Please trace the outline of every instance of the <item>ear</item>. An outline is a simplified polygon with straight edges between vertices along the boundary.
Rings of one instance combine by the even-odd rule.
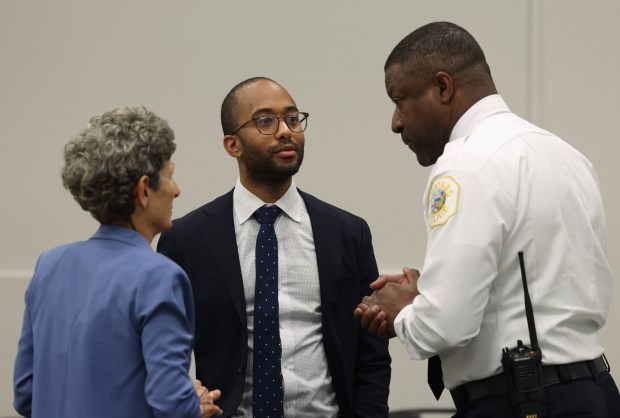
[[[243,152],[243,148],[241,142],[237,136],[233,135],[226,135],[223,139],[223,145],[228,154],[233,157],[237,158],[241,156]]]
[[[448,103],[451,99],[453,95],[454,87],[453,81],[452,77],[447,72],[440,71],[435,74],[434,79],[435,84],[438,89],[440,102],[444,104]]]
[[[134,192],[134,196],[136,200],[136,204],[140,205],[143,209],[148,207],[150,189],[148,185],[149,180],[147,175],[142,175],[139,179],[135,187]]]

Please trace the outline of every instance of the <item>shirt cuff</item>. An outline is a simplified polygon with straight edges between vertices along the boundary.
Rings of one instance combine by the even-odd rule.
[[[424,351],[415,343],[414,338],[409,327],[410,319],[414,315],[413,310],[413,303],[404,307],[395,318],[394,323],[394,328],[396,335],[407,351],[411,360],[424,360],[435,354]]]

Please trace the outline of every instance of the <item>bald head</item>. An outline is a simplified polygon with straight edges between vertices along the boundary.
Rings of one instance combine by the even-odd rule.
[[[237,94],[239,90],[255,84],[260,81],[268,81],[277,84],[276,82],[266,77],[253,77],[239,83],[233,87],[223,100],[221,111],[221,123],[224,135],[228,135],[236,129],[238,125],[238,113],[240,105]]]

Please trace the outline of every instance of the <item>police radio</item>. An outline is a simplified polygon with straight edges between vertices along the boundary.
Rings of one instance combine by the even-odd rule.
[[[531,347],[525,346],[521,340],[517,340],[517,347],[512,349],[502,348],[502,364],[513,406],[519,418],[543,418],[547,416],[547,399],[542,374],[542,353],[538,345],[532,306],[528,290],[523,255],[523,251],[518,254],[524,291],[526,315]]]

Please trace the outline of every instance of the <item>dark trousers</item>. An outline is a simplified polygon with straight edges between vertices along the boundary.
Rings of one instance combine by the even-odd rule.
[[[599,375],[599,384],[592,378],[586,378],[573,381],[569,383],[562,383],[546,387],[548,406],[548,418],[620,418],[620,394],[614,380],[607,371]],[[510,397],[506,394],[486,397],[473,402],[457,412],[452,418],[517,418],[511,403]]]

